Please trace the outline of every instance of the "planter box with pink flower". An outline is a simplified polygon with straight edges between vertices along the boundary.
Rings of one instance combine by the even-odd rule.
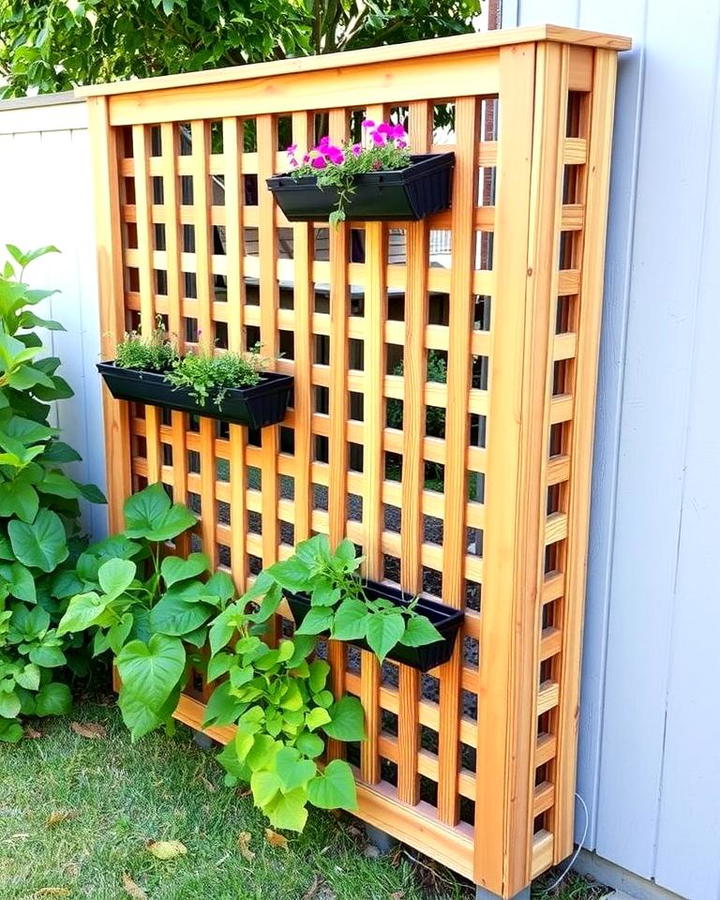
[[[287,219],[291,221],[328,221],[333,224],[346,220],[379,221],[417,220],[448,208],[451,202],[454,153],[411,155],[407,145],[405,129],[401,126],[383,122],[378,125],[366,119],[363,125],[366,136],[364,144],[348,142],[334,146],[326,136],[298,161],[296,145],[288,147],[289,172],[266,179],[268,186],[275,196]]]

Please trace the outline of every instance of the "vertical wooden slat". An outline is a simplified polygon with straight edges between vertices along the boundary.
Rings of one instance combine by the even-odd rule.
[[[243,208],[242,151],[243,132],[241,124],[235,117],[224,118],[222,125],[226,223],[225,227],[226,271],[228,318],[228,349],[233,352],[240,352],[245,349],[243,332],[245,293],[243,278],[243,243],[241,233]],[[246,431],[242,426],[231,424],[229,428],[230,448],[231,564],[233,578],[239,591],[243,591],[246,587],[247,565],[245,543],[246,501],[246,470],[245,461]]]
[[[148,126],[136,125],[132,129],[134,154],[134,170],[137,234],[139,265],[139,283],[141,308],[140,319],[140,330],[145,340],[151,336],[156,327],[154,295],[154,268],[152,259],[153,239],[151,216],[152,198],[149,172],[151,147]],[[146,431],[147,477],[150,484],[160,480],[159,410],[156,406],[145,405]]]
[[[295,223],[293,231],[294,285],[294,357],[295,467],[294,504],[295,514],[294,529],[295,543],[309,538],[312,504],[312,490],[310,472],[312,453],[312,435],[311,430],[313,395],[312,376],[312,293],[311,264],[313,250],[311,236],[312,225],[308,223]],[[306,112],[293,114],[292,125],[293,140],[302,155],[312,144],[312,115]]]
[[[382,578],[383,562],[381,535],[383,528],[382,505],[384,410],[383,386],[385,367],[384,322],[386,317],[385,276],[387,262],[384,248],[385,228],[383,222],[366,222],[365,227],[364,301],[364,380],[363,511],[364,548],[366,575],[375,581]],[[361,699],[365,711],[367,738],[361,745],[361,777],[368,783],[376,783],[380,778],[380,760],[378,752],[378,740],[381,723],[379,701],[380,669],[377,659],[371,651],[361,651]],[[383,106],[369,106],[366,111],[367,118],[377,122],[384,120]]]
[[[260,315],[260,330],[263,355],[275,358],[278,352],[277,315],[278,298],[277,263],[277,248],[274,217],[274,200],[269,191],[259,188]],[[279,426],[265,427],[261,431],[262,451],[262,540],[263,566],[271,565],[276,559],[279,541],[278,536],[277,502],[278,496],[277,459],[279,448]],[[266,178],[274,174],[277,139],[276,121],[273,116],[266,115],[257,117],[257,140],[259,167],[258,184],[263,187]],[[274,619],[269,622],[271,629],[276,629],[277,624]]]
[[[516,592],[528,602],[522,621],[523,639],[517,649],[520,662],[514,685],[518,737],[522,741],[518,756],[519,764],[513,776],[515,803],[510,810],[509,837],[522,847],[521,833],[527,855],[511,851],[507,874],[508,889],[527,883],[532,867],[533,812],[535,756],[537,736],[539,657],[544,566],[549,430],[553,373],[551,352],[558,285],[559,232],[562,215],[563,164],[561,151],[565,125],[569,60],[568,47],[539,43],[536,50],[535,109],[530,198],[530,219],[523,397],[523,428],[525,436],[521,450],[518,547],[520,567]]]
[[[617,58],[614,52],[596,48],[592,89],[585,211],[585,234],[579,302],[578,339],[575,368],[576,372],[568,521],[565,611],[558,731],[559,748],[556,771],[555,860],[561,860],[572,851],[574,798],[577,762],[577,736],[581,648],[588,540],[593,435],[598,356],[603,290],[605,246]]]
[[[452,218],[452,261],[450,295],[446,430],[445,507],[443,558],[443,601],[458,609],[464,605],[464,563],[466,551],[467,451],[469,440],[468,402],[470,386],[470,349],[472,302],[471,298],[474,236],[473,217],[476,178],[475,155],[478,140],[477,98],[459,98],[456,104],[455,117],[456,148]],[[460,684],[462,660],[462,641],[457,641],[453,657],[440,672],[440,709],[438,811],[441,821],[451,824],[458,822],[459,804],[457,785],[459,754]]]
[[[425,431],[424,383],[425,379],[425,331],[428,309],[427,291],[428,249],[428,228],[425,220],[407,224],[407,269],[408,275],[405,308],[405,345],[403,357],[404,390],[403,395],[403,442],[401,548],[401,585],[406,590],[414,594],[422,589],[421,545],[423,540],[422,498],[424,483],[423,438]],[[415,806],[419,799],[418,752],[420,746],[418,708],[420,696],[420,675],[410,667],[401,666],[399,685],[398,744],[399,751],[398,774],[398,799]],[[409,106],[409,144],[414,153],[426,153],[430,142],[430,123],[428,102],[416,102]]]
[[[122,243],[119,212],[118,133],[109,126],[108,100],[102,97],[88,99],[88,110],[93,169],[95,226],[100,304],[100,331],[103,360],[114,359],[115,349],[125,330]],[[111,532],[121,531],[124,526],[122,511],[124,499],[131,492],[129,405],[123,401],[115,401],[105,386],[103,392],[103,408],[108,508],[108,526]]]
[[[530,174],[532,145],[535,46],[517,45],[500,50],[500,122],[495,220],[495,259],[496,284],[492,310],[491,381],[487,444],[486,528],[484,539],[484,569],[480,647],[474,872],[477,883],[495,893],[507,895],[509,820],[507,811],[512,801],[511,786],[515,761],[515,725],[508,713],[515,682],[515,670],[520,664],[517,643],[522,634],[525,599],[516,594],[516,580],[518,573],[518,510],[522,407],[523,348],[518,336],[524,334],[528,247]],[[518,853],[526,854],[524,822]],[[532,704],[532,697],[524,697],[525,703]]]
[[[184,288],[181,278],[179,217],[178,212],[178,180],[176,159],[177,149],[177,139],[175,127],[172,123],[163,123],[161,127],[161,165],[163,193],[165,243],[167,264],[166,273],[167,284],[169,333],[181,354],[184,350],[184,336],[182,306],[182,292]],[[179,411],[171,411],[171,422],[173,462],[173,497],[176,502],[187,504],[187,455],[185,435],[187,428],[187,415]],[[184,553],[188,551],[186,536],[182,536],[178,543],[178,550]]]
[[[201,352],[213,353],[214,331],[212,316],[213,293],[211,267],[212,243],[212,231],[210,223],[210,205],[208,159],[210,153],[208,126],[204,120],[194,120],[191,124],[191,157],[193,188],[193,217],[195,244],[195,270],[199,313],[198,320],[199,341]],[[213,566],[217,565],[215,490],[215,455],[214,448],[216,425],[212,419],[200,416],[201,498],[201,518],[200,527],[204,552],[209,556]]]
[[[329,412],[330,416],[328,509],[329,541],[334,546],[345,536],[347,513],[346,506],[347,494],[348,447],[346,437],[346,424],[348,416],[348,397],[347,376],[349,360],[348,337],[349,289],[347,275],[348,245],[348,225],[342,224],[335,228],[329,227],[330,305],[330,370],[332,374],[329,389]],[[330,641],[328,655],[332,667],[331,682],[333,692],[337,696],[343,692],[345,676],[345,646],[340,642]],[[347,137],[347,117],[344,109],[329,112],[329,133],[332,141],[341,141]],[[327,754],[329,759],[344,755],[343,744],[329,740]]]

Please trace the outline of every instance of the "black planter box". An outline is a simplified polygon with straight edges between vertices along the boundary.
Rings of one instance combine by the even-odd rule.
[[[134,401],[169,409],[183,411],[257,429],[280,422],[285,416],[294,377],[271,372],[263,373],[259,384],[228,390],[219,408],[212,400],[204,404],[198,403],[185,388],[175,388],[158,373],[118,367],[112,361],[96,364],[114,398],[129,401]]]
[[[448,661],[452,655],[457,634],[464,617],[463,612],[420,596],[415,610],[429,619],[442,636],[442,640],[418,647],[410,647],[399,644],[389,652],[387,658],[424,672],[428,671]],[[369,599],[386,598],[399,607],[407,607],[414,598],[412,594],[372,581],[368,581],[363,584],[365,592]],[[285,592],[296,626],[300,626],[311,606],[308,594]],[[347,641],[348,643],[365,650],[371,650],[364,639]]]
[[[351,196],[345,210],[346,220],[380,221],[418,220],[449,207],[451,203],[454,153],[412,156],[410,165],[403,169],[362,174],[355,177],[355,191]],[[338,194],[334,187],[319,188],[315,176],[305,176],[295,179],[289,173],[268,178],[267,185],[275,196],[288,221],[327,221],[337,204]]]

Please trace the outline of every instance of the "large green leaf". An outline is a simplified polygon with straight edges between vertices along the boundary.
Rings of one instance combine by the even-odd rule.
[[[130,586],[136,575],[137,571],[136,564],[130,560],[124,559],[110,559],[98,568],[98,578],[100,586],[110,600],[117,598]]]
[[[67,610],[62,617],[57,628],[57,634],[75,633],[85,630],[94,624],[112,601],[112,597],[101,597],[95,591],[75,595],[70,599]]]
[[[54,715],[60,716],[68,714],[72,707],[72,695],[67,684],[55,682],[46,685],[40,689],[35,699],[35,714],[39,716]]]
[[[29,484],[23,483],[17,479],[13,481],[0,483],[0,517],[10,518],[16,516],[25,522],[32,522],[38,512],[39,500],[36,490]]]
[[[277,794],[274,799],[264,807],[264,811],[268,817],[272,827],[300,832],[304,829],[308,816],[308,812],[305,805],[307,801],[307,791],[303,788],[297,788],[285,794]]]
[[[5,583],[10,595],[27,603],[34,604],[37,602],[37,595],[35,581],[30,571],[19,563],[15,562],[8,565],[4,564],[0,564],[0,584]]]
[[[179,504],[172,504],[162,484],[156,483],[129,497],[125,504],[124,509],[126,526],[125,533],[128,538],[142,538],[158,542],[172,539],[197,523],[197,517],[185,507]]]
[[[324,742],[319,735],[308,732],[302,732],[294,743],[299,751],[307,757],[314,758],[322,754],[325,747]]]
[[[263,770],[254,772],[253,773],[250,780],[250,785],[255,805],[260,808],[263,808],[269,804],[281,790],[281,781],[277,773],[271,771]]]
[[[132,641],[125,645],[117,656],[117,666],[124,688],[130,693],[142,698],[148,707],[159,712],[165,702],[177,686],[184,673],[186,654],[182,642],[178,638],[160,634],[153,634],[148,643],[137,640]]]
[[[355,697],[347,695],[340,698],[328,711],[331,721],[324,725],[323,729],[328,736],[335,739],[345,741],[360,741],[365,739],[364,713],[359,700]]]
[[[301,560],[296,557],[291,557],[288,559],[274,564],[267,568],[267,573],[271,575],[284,589],[296,592],[302,591],[308,587],[308,580],[310,576],[310,570]]]
[[[13,719],[20,713],[21,707],[21,702],[19,697],[13,690],[12,692],[0,691],[0,718]]]
[[[77,484],[65,474],[57,471],[48,471],[37,485],[37,490],[43,493],[61,497],[67,499],[77,499],[82,495]]]
[[[175,636],[187,635],[205,623],[213,613],[213,607],[194,599],[186,599],[182,596],[168,593],[154,606],[150,613],[150,625],[153,631]]]
[[[167,555],[163,560],[161,566],[161,574],[168,588],[178,582],[197,577],[209,569],[210,561],[204,553],[191,553],[186,559]]]
[[[299,751],[295,747],[287,746],[279,750],[275,758],[275,769],[280,780],[284,792],[303,786],[316,774],[317,768],[316,764],[310,760],[301,758]]]
[[[19,742],[24,737],[24,732],[22,726],[14,719],[10,719],[0,718],[0,742],[15,743]]]
[[[401,639],[401,643],[407,646],[414,647],[426,645],[437,641],[442,640],[442,636],[435,626],[425,616],[417,615],[407,620],[405,631]]]
[[[352,771],[348,763],[339,759],[332,761],[327,765],[322,773],[318,773],[310,782],[307,788],[309,801],[315,806],[324,809],[334,809],[339,808],[352,810],[357,808],[357,798],[355,782]]]
[[[333,637],[339,640],[357,640],[365,637],[370,616],[366,604],[354,597],[344,599],[335,612],[332,631]]]
[[[178,702],[182,685],[178,684],[159,708],[151,704],[145,696],[128,690],[123,684],[118,702],[124,722],[130,731],[132,740],[134,741],[165,723],[169,723]]]
[[[8,532],[14,552],[18,560],[27,566],[38,568],[45,572],[51,572],[68,557],[69,553],[65,531],[60,517],[51,510],[41,509],[32,523],[13,520],[8,524]]]
[[[301,625],[296,629],[296,633],[300,635],[316,635],[328,630],[332,624],[333,618],[333,614],[332,609],[325,607],[311,607],[308,611],[303,620]]]
[[[389,614],[375,614],[370,616],[367,625],[366,638],[370,647],[382,663],[389,651],[399,643],[405,632],[405,621],[401,613],[391,613]]]

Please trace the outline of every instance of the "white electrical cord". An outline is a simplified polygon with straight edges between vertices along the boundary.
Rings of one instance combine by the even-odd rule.
[[[548,895],[557,888],[567,875],[571,869],[584,845],[589,828],[589,812],[586,804],[583,798],[576,792],[575,796],[582,806],[585,814],[585,824],[583,834],[575,852],[564,870],[561,874],[551,886],[542,891],[542,895]]]

